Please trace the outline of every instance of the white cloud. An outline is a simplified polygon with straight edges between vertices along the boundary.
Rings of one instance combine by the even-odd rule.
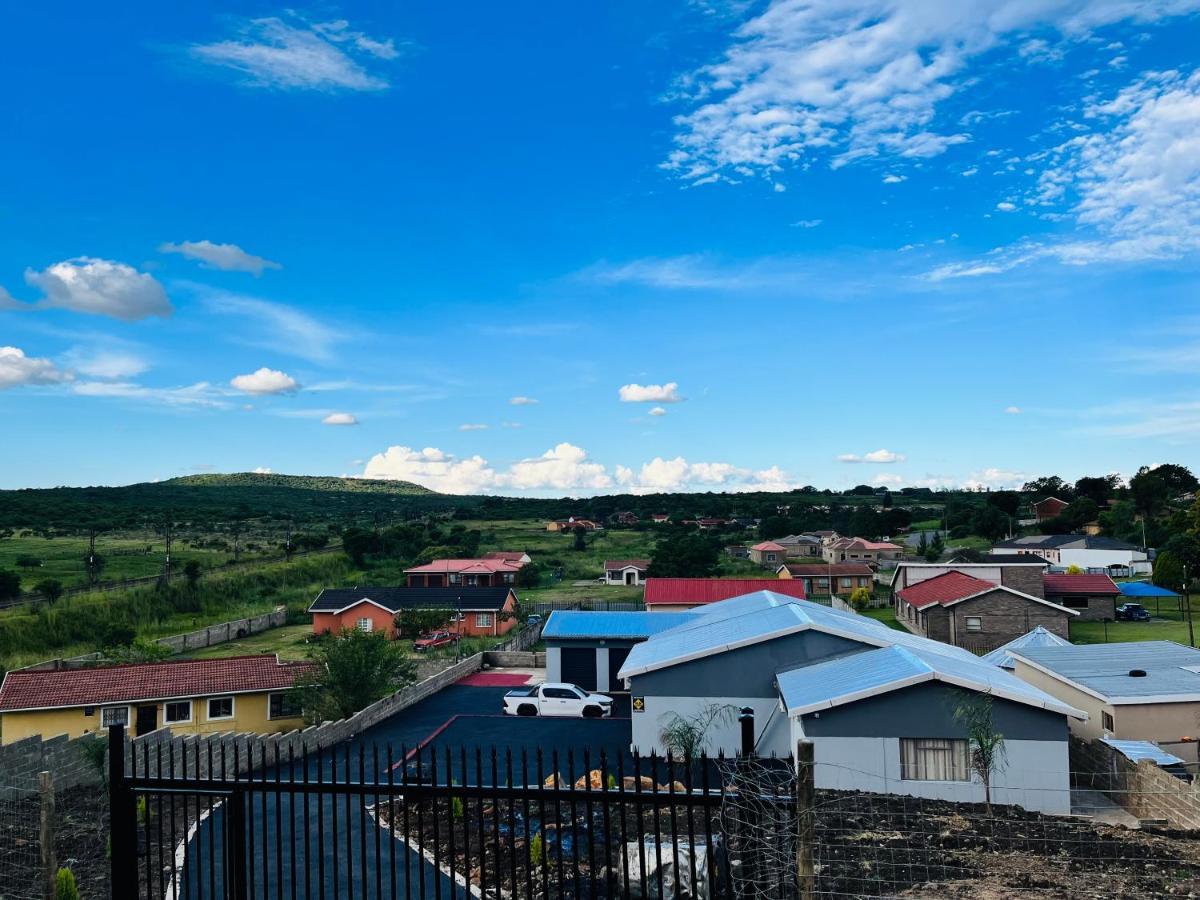
[[[148,404],[178,407],[227,408],[231,406],[222,393],[205,381],[179,387],[152,387],[130,382],[98,381],[81,381],[71,385],[72,392],[81,396],[131,400]]]
[[[907,176],[892,173],[885,176],[882,180],[884,184],[893,184],[900,183],[907,180]]]
[[[206,305],[215,312],[246,317],[262,325],[262,335],[246,342],[318,362],[325,362],[332,358],[334,345],[344,339],[344,335],[307,314],[289,306],[242,295],[222,292],[202,291],[206,298]]]
[[[1022,409],[1016,406],[1007,406],[1004,411],[1007,414],[1017,415],[1022,413]]]
[[[56,384],[71,379],[70,374],[62,371],[48,359],[28,356],[20,349],[12,346],[0,346],[0,391],[20,386]]]
[[[564,441],[539,457],[522,460],[512,465],[508,473],[500,478],[503,485],[520,489],[552,488],[557,490],[598,489],[610,487],[613,482],[602,464],[589,461],[585,450]]]
[[[1017,208],[1016,204],[1008,201],[1001,201],[996,204],[996,210],[1004,212],[1011,212],[1016,210]]]
[[[490,427],[486,424],[478,423],[465,423],[458,426],[458,430],[463,432],[487,430]]]
[[[972,167],[963,171],[961,174],[962,177],[972,177],[978,173],[978,167]]]
[[[1018,488],[1028,480],[1028,476],[1024,473],[990,467],[980,471],[972,473],[962,486],[967,489],[995,489]]]
[[[311,22],[291,13],[288,18],[268,17],[240,21],[232,38],[207,44],[196,44],[189,48],[192,56],[200,61],[231,70],[239,74],[242,83],[250,86],[283,90],[354,91],[380,91],[389,87],[388,79],[367,67],[377,61],[395,59],[398,55],[393,39],[378,40],[351,28],[346,21]]]
[[[367,461],[363,474],[367,478],[411,481],[441,493],[460,494],[474,494],[497,488],[497,473],[483,457],[477,455],[463,459],[458,459],[436,448],[417,450],[404,446],[392,446],[382,453],[376,454]]]
[[[322,418],[322,424],[332,426],[351,426],[359,424],[357,418],[352,414],[344,412],[334,412],[327,415]]]
[[[292,377],[281,371],[263,367],[252,373],[235,376],[230,382],[231,386],[246,393],[261,395],[291,393],[299,389],[299,384]]]
[[[641,466],[639,471],[620,465],[616,467],[616,479],[622,489],[637,494],[669,492],[688,490],[719,490],[733,492],[766,491],[784,491],[794,489],[797,485],[788,479],[785,473],[777,466],[756,471],[726,463],[689,462],[683,457],[668,459],[657,457]]]
[[[660,385],[642,385],[634,383],[627,384],[619,388],[619,397],[621,402],[634,403],[674,403],[681,402],[684,398],[678,395],[678,383],[670,382]]]
[[[510,399],[509,404],[516,406],[536,405],[540,402],[536,399],[525,396],[515,396]]]
[[[676,118],[675,148],[663,165],[693,183],[736,178],[758,171],[771,177],[784,166],[817,155],[832,156],[834,166],[856,159],[884,154],[908,158],[933,157],[970,138],[966,133],[940,130],[935,120],[939,104],[987,79],[971,78],[965,70],[971,61],[1007,41],[1040,29],[1053,30],[1069,41],[1087,38],[1091,29],[1122,20],[1149,22],[1195,10],[1196,0],[1095,3],[1080,0],[988,0],[905,3],[894,0],[776,0],[734,32],[734,40],[721,59],[683,77],[679,93],[691,108]]]
[[[134,377],[146,371],[150,366],[144,359],[135,353],[123,350],[89,350],[81,348],[74,348],[64,355],[67,363],[73,370],[90,377],[105,379],[121,379]]]
[[[174,311],[162,285],[151,276],[123,263],[89,257],[79,257],[51,265],[42,272],[26,269],[25,279],[28,284],[41,290],[45,296],[36,304],[41,307],[69,309],[78,312],[108,316],[127,321],[134,321],[153,316],[168,317]]]
[[[883,486],[900,486],[904,484],[904,477],[897,474],[886,473],[875,476],[872,480],[872,484]]]
[[[207,267],[227,271],[249,272],[257,276],[261,275],[264,269],[282,269],[281,264],[246,252],[234,244],[217,244],[205,239],[197,242],[164,243],[159,246],[159,252],[179,254],[190,259],[199,260]]]
[[[667,414],[667,410],[660,406],[651,408],[648,413],[650,416],[659,417],[665,416]]]
[[[273,474],[271,467],[260,467],[253,468],[252,473],[255,474]]]
[[[837,461],[845,463],[857,463],[890,464],[904,461],[906,457],[902,454],[897,453],[882,448],[862,455],[854,454],[842,454],[837,457]]]
[[[817,227],[823,224],[823,219],[802,219],[791,223],[791,227],[796,227],[805,229],[809,229]]]

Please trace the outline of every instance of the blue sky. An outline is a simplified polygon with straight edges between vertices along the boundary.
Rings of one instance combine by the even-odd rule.
[[[447,491],[546,495],[855,485],[1008,486],[1041,474],[1125,473],[1166,460],[1193,465],[1200,427],[1197,251],[1200,246],[1200,0],[901,2],[707,2],[678,3],[274,6],[76,9],[68,23],[52,9],[10,8],[0,42],[6,81],[0,111],[9,128],[0,152],[0,409],[11,430],[0,446],[0,487],[127,483],[198,472],[247,470],[405,478]]]

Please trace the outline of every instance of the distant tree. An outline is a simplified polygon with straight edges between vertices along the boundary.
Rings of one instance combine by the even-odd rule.
[[[1157,555],[1153,565],[1152,580],[1154,584],[1172,590],[1179,590],[1183,584],[1184,578],[1183,562],[1167,550]]]
[[[131,642],[106,646],[102,648],[101,653],[104,658],[112,662],[125,664],[132,663],[146,663],[162,661],[172,655],[172,650],[168,647],[155,641],[141,637],[135,637]]]
[[[881,517],[874,507],[864,505],[856,508],[851,519],[851,530],[854,535],[872,539],[878,538],[882,533],[880,525]]]
[[[936,532],[930,542],[925,555],[928,562],[937,562],[941,557],[945,549],[944,541],[940,532]]]
[[[893,536],[908,528],[913,519],[912,512],[908,509],[892,507],[884,510],[880,516],[880,529],[881,533]]]
[[[680,532],[659,542],[654,551],[647,574],[651,577],[709,577],[716,574],[720,560],[721,544],[698,532]]]
[[[872,496],[875,492],[875,488],[869,485],[864,484],[860,484],[844,492],[849,495],[862,496]]]
[[[194,559],[189,559],[183,567],[183,571],[188,587],[195,590],[201,575],[201,567],[199,562]]]
[[[1174,535],[1163,545],[1163,551],[1170,554],[1179,560],[1180,564],[1187,567],[1189,571],[1200,575],[1200,536],[1193,532],[1181,532]]]
[[[1010,517],[997,506],[988,503],[976,508],[972,514],[969,528],[971,532],[994,542],[1001,540],[1009,534],[1010,528]]]
[[[17,573],[6,569],[0,569],[0,601],[13,600],[20,596],[21,588],[21,578]]]
[[[1082,477],[1075,482],[1074,489],[1077,496],[1089,498],[1099,506],[1105,505],[1109,500],[1113,498],[1117,489],[1120,485],[1120,476],[1115,474],[1103,476],[1088,476]]]
[[[107,563],[106,559],[100,554],[96,552],[90,552],[84,556],[85,571],[87,572],[89,580],[92,584],[98,582]]]
[[[783,516],[773,515],[762,519],[759,525],[758,536],[764,540],[769,540],[788,535],[791,531],[791,523],[789,519]]]
[[[516,573],[514,581],[516,587],[523,588],[535,588],[539,586],[542,575],[543,569],[541,564],[534,562],[530,562],[521,567]]]
[[[917,554],[923,558],[927,555],[929,547],[929,543],[927,539],[927,534],[923,529],[919,535],[917,547]]]
[[[994,721],[991,695],[960,690],[954,708],[954,718],[964,729],[968,743],[969,765],[984,785],[986,810],[991,811],[991,785],[994,775],[1003,768],[1006,754],[1004,736],[998,730]]]
[[[1164,507],[1171,493],[1171,489],[1165,480],[1157,474],[1157,470],[1152,470],[1144,466],[1130,479],[1129,486],[1131,496],[1138,512],[1145,516],[1154,516]]]
[[[890,491],[888,491],[883,496],[881,503],[881,507],[886,510],[891,509],[893,504],[893,497]]]
[[[1072,564],[1067,567],[1066,574],[1073,575],[1085,574],[1085,570],[1077,564]]]
[[[343,550],[357,568],[363,568],[366,564],[367,555],[377,552],[380,546],[380,540],[379,535],[372,531],[355,527],[345,529],[342,535],[342,542]]]
[[[300,679],[294,692],[300,700],[308,721],[316,722],[326,720],[347,718],[377,700],[403,688],[415,680],[416,664],[405,655],[398,643],[389,640],[382,631],[366,632],[346,629],[331,639],[314,644],[310,656],[316,667],[313,673]]]
[[[1025,482],[1021,489],[1023,493],[1033,494],[1036,501],[1053,495],[1061,499],[1070,499],[1072,488],[1057,475],[1042,477]]]
[[[43,579],[34,585],[33,590],[42,597],[45,602],[52,605],[58,601],[62,596],[65,590],[63,584],[59,581],[55,579]]]
[[[1190,469],[1182,465],[1166,463],[1158,465],[1149,470],[1167,486],[1169,496],[1173,498],[1186,493],[1194,492],[1200,487],[1200,483]]]
[[[573,550],[579,552],[586,551],[587,547],[586,538],[587,530],[581,525],[576,525],[573,530]]]
[[[101,623],[97,631],[97,642],[100,647],[116,647],[132,644],[136,637],[136,631],[128,624],[110,621]]]
[[[1001,490],[988,493],[986,501],[987,504],[998,509],[1008,517],[1017,517],[1021,502],[1021,495],[1014,491]]]
[[[446,608],[412,609],[403,609],[394,616],[394,623],[398,634],[407,637],[414,637],[424,633],[446,627],[456,616],[456,609]]]
[[[17,566],[27,570],[40,567],[43,563],[38,557],[31,555],[19,555],[15,561]]]

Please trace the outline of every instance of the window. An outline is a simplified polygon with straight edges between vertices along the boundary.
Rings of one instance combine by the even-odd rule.
[[[844,588],[850,588],[853,583],[853,579],[848,577],[841,578],[841,586]]]
[[[905,780],[950,781],[969,781],[968,754],[968,741],[960,739],[907,738],[900,741],[901,768],[901,778]]]
[[[164,722],[168,724],[190,722],[192,717],[192,702],[190,701],[180,701],[164,703]]]
[[[356,626],[359,631],[366,632],[371,632],[373,629],[373,620],[368,617],[362,617],[357,620]]]
[[[475,618],[476,627],[480,628],[491,627],[492,625],[493,618],[491,613],[476,613]]]
[[[552,699],[561,699],[574,700],[581,699],[583,695],[569,688],[545,688],[543,691],[543,696]]]
[[[234,712],[234,701],[233,697],[220,697],[216,698],[209,698],[208,703],[207,717],[210,721],[215,720],[232,719]]]
[[[1089,597],[1065,597],[1058,600],[1063,606],[1072,609],[1088,609],[1089,605]]]
[[[109,707],[101,710],[101,726],[106,728],[117,725],[128,726],[129,722],[129,707],[121,706],[119,707]]]
[[[269,695],[269,704],[268,719],[294,718],[302,715],[302,710],[298,700],[288,693],[274,693]]]
[[[772,552],[768,552],[766,556],[766,562],[776,562],[776,553]]]
[[[828,589],[829,585],[829,578],[818,578],[817,583],[818,587]]]
[[[1102,729],[1109,732],[1115,732],[1115,725],[1113,717],[1108,711],[1102,711]]]
[[[982,632],[982,618],[978,616],[968,616],[964,619],[966,631],[971,632]]]
[[[451,573],[449,576],[449,584],[460,584],[462,580],[461,574],[457,573]]]

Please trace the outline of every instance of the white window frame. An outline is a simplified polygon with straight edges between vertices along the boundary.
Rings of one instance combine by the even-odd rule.
[[[356,620],[356,630],[366,633],[371,633],[374,629],[374,621],[369,617],[361,617]]]
[[[475,626],[478,628],[492,628],[494,620],[493,614],[489,612],[475,612]]]
[[[766,562],[776,562],[776,552],[768,552],[766,556]]]
[[[901,780],[949,783],[961,783],[970,782],[972,777],[969,756],[969,743],[966,739],[956,738],[900,738],[899,745]],[[950,769],[948,773],[959,777],[933,778],[922,774],[922,770]],[[939,759],[932,754],[948,754],[952,758],[947,762]],[[913,764],[907,766],[905,762],[906,755],[913,756]],[[946,744],[944,747],[932,746],[936,744]],[[930,754],[922,759],[921,753]],[[948,774],[943,771],[936,774]]]
[[[228,721],[236,718],[236,698],[232,696],[218,696],[207,698],[205,702],[206,716],[207,721]],[[230,713],[226,716],[213,716],[211,703],[221,700],[228,700],[230,703]]]
[[[120,711],[124,711],[124,722],[119,723],[128,729],[131,718],[131,707],[127,706],[117,706],[101,707],[100,712],[100,723],[102,728],[107,728],[116,723],[105,721],[105,714],[111,712]]]
[[[188,724],[192,722],[194,717],[194,701],[189,699],[185,700],[167,701],[162,704],[162,721],[164,726],[171,725]],[[172,719],[168,717],[168,707],[179,704],[186,704],[188,711],[187,719]]]
[[[979,633],[983,631],[983,624],[981,616],[964,616],[964,627],[967,632],[972,633]]]

